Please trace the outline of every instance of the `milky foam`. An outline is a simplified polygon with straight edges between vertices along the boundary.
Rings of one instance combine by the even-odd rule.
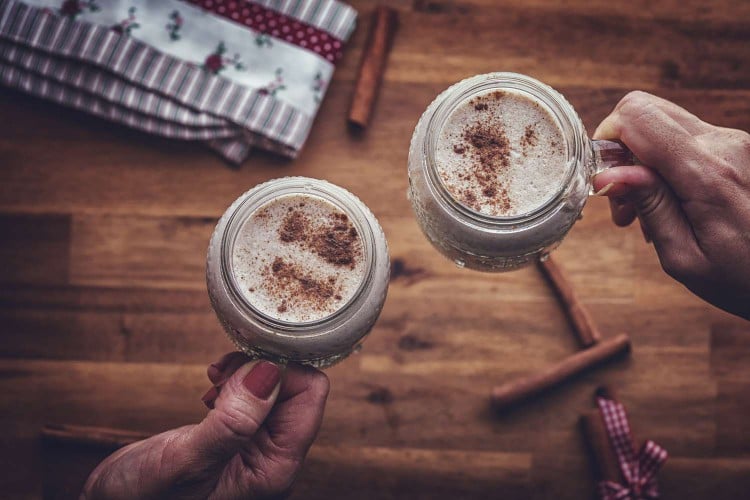
[[[261,206],[245,221],[236,238],[232,255],[232,270],[239,289],[249,303],[262,313],[275,319],[288,322],[310,322],[329,316],[345,305],[358,289],[365,276],[365,260],[362,240],[356,229],[343,211],[325,199],[314,195],[293,194],[278,197]],[[340,248],[345,248],[346,252],[341,255]]]
[[[475,95],[458,105],[445,122],[438,138],[435,154],[437,172],[451,196],[462,204],[475,211],[490,216],[513,216],[529,212],[541,206],[556,194],[565,179],[567,156],[566,143],[560,126],[544,105],[525,93],[509,89],[486,91]]]

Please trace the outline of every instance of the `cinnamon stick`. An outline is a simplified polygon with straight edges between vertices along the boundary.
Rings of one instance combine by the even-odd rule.
[[[604,422],[598,409],[593,409],[581,415],[579,419],[579,424],[594,470],[594,475],[597,481],[611,481],[622,483],[624,479],[616,456],[609,440]],[[615,399],[613,392],[608,387],[600,387],[597,391],[597,395],[601,394],[611,399]]]
[[[539,260],[539,267],[542,272],[554,290],[571,324],[579,342],[584,347],[588,347],[601,340],[601,334],[594,322],[590,314],[576,294],[571,283],[563,271],[556,263],[550,255],[545,261]]]
[[[630,351],[630,340],[628,334],[622,333],[612,338],[604,340],[587,349],[580,351],[545,369],[540,372],[521,379],[512,381],[493,389],[492,396],[492,401],[496,409],[501,410],[532,396],[559,385],[574,376],[605,361]]]
[[[348,122],[358,128],[366,128],[369,124],[386,66],[387,58],[391,48],[398,24],[398,14],[396,10],[382,6],[378,6],[373,14],[368,37],[362,55],[356,84],[348,115]]]
[[[597,481],[613,481],[618,483],[622,483],[622,479],[618,461],[616,456],[613,451],[603,422],[598,410],[592,410],[580,416],[579,423],[593,467],[594,472],[594,476]]]
[[[113,450],[126,446],[134,442],[149,438],[152,434],[142,432],[110,428],[90,426],[84,426],[64,424],[48,424],[42,427],[41,434],[43,439],[48,442],[68,444],[83,446],[95,447]]]

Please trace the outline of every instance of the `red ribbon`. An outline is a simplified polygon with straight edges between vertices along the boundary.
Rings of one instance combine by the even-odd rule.
[[[659,498],[659,494],[656,474],[668,457],[667,451],[651,440],[647,440],[636,454],[633,444],[633,440],[624,406],[616,401],[600,396],[596,401],[603,419],[610,443],[617,457],[624,480],[624,484],[611,481],[601,481],[598,485],[598,490],[602,500],[643,500]]]
[[[223,2],[219,0],[184,0],[208,11],[263,34],[269,35],[307,50],[335,64],[343,55],[342,49],[343,41],[337,38],[332,34],[309,24],[298,20],[251,0]]]

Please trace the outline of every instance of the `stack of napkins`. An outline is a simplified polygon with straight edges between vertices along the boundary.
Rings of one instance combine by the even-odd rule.
[[[0,83],[146,132],[177,139],[202,141],[236,164],[244,160],[254,146],[294,158],[303,146],[344,45],[355,27],[356,11],[336,0],[0,0]]]

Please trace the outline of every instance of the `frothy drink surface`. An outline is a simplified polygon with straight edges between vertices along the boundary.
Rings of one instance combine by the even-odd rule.
[[[460,103],[447,119],[439,135],[435,154],[437,171],[449,193],[460,203],[477,212],[491,216],[510,216],[523,214],[536,209],[547,201],[558,191],[565,177],[567,154],[564,136],[557,122],[545,107],[527,94],[511,90],[488,90]]]
[[[330,315],[347,303],[357,290],[365,275],[363,243],[357,230],[345,213],[331,203],[317,196],[296,194],[278,197],[258,208],[247,220],[239,231],[232,254],[232,267],[235,278],[246,299],[259,311],[278,320],[293,322],[306,322],[318,320]]]

